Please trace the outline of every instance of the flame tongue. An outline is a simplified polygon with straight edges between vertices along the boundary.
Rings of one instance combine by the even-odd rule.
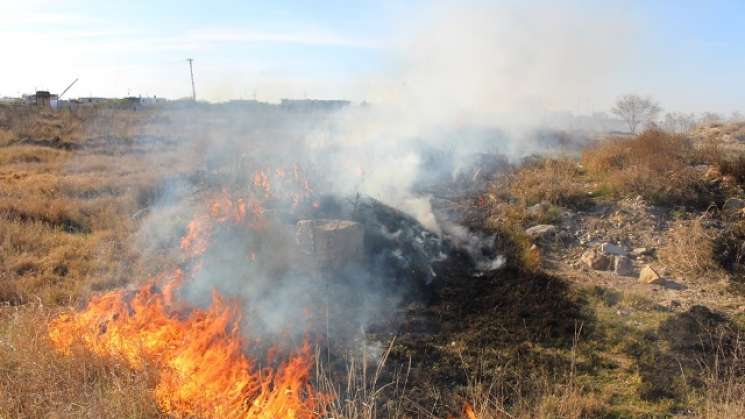
[[[215,292],[212,305],[206,309],[194,309],[183,318],[169,311],[165,293],[150,284],[139,289],[129,302],[125,291],[116,291],[92,299],[87,308],[79,313],[63,314],[49,324],[49,335],[55,347],[68,354],[78,340],[88,349],[100,356],[120,358],[137,370],[156,365],[160,372],[154,397],[163,412],[180,416],[219,417],[312,417],[318,409],[318,397],[307,382],[311,365],[308,345],[274,370],[268,369],[258,370],[243,352],[238,327],[237,305],[224,302]]]
[[[178,289],[184,281],[184,272],[177,270],[171,274],[151,282],[135,291],[118,290],[92,298],[85,310],[60,315],[49,323],[49,336],[55,348],[68,355],[77,344],[101,357],[120,359],[135,369],[157,368],[158,376],[154,392],[155,400],[163,412],[179,417],[241,418],[305,418],[318,416],[322,395],[316,393],[308,381],[312,364],[312,357],[307,343],[284,362],[274,367],[259,368],[254,361],[245,354],[239,329],[240,311],[237,301],[226,301],[217,292],[213,293],[212,304],[207,308],[192,307],[176,298]],[[202,254],[206,251],[215,225],[230,222],[240,226],[247,212],[244,199],[233,200],[226,191],[210,205],[206,214],[199,215],[188,225],[186,234],[180,243],[183,251],[196,262],[192,269],[199,269]],[[262,209],[259,202],[252,202],[253,221],[248,224],[248,228],[258,228]],[[269,178],[262,172],[257,178],[262,190],[269,194]]]
[[[238,327],[237,305],[227,303],[215,292],[212,305],[206,309],[193,308],[185,317],[169,312],[166,294],[151,285],[140,288],[130,300],[125,291],[116,291],[92,299],[87,308],[79,313],[63,314],[50,323],[49,334],[54,346],[68,354],[78,340],[89,350],[100,356],[122,359],[138,370],[155,365],[160,371],[154,394],[157,403],[164,412],[181,416],[218,417],[312,417],[318,409],[318,397],[307,382],[311,366],[311,358],[308,345],[274,370],[268,369],[258,370],[243,352]]]

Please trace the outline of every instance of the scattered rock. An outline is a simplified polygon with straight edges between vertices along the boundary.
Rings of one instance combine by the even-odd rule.
[[[614,270],[615,274],[622,276],[632,276],[634,271],[634,267],[633,263],[631,259],[625,256],[615,256],[614,261]]]
[[[721,177],[721,173],[718,168],[717,168],[713,166],[708,166],[707,164],[707,169],[704,174],[704,178],[707,180],[712,180],[717,179]]]
[[[601,244],[600,250],[603,254],[607,255],[620,256],[626,256],[627,254],[626,250],[619,246],[608,242]]]
[[[526,214],[530,217],[537,218],[541,216],[544,212],[546,209],[547,205],[543,203],[538,203],[527,208],[526,210]]]
[[[663,279],[663,287],[674,290],[683,290],[687,289],[687,287],[681,283],[666,279]]]
[[[543,224],[541,225],[537,225],[529,228],[525,230],[526,234],[533,239],[544,238],[555,235],[557,231],[557,227],[553,225],[547,225]]]
[[[582,254],[580,261],[590,268],[594,270],[608,270],[610,263],[610,258],[602,253],[595,249],[589,249]]]
[[[655,249],[653,248],[641,247],[637,248],[634,248],[630,253],[630,255],[637,258],[643,256],[647,256],[651,255],[654,251]]]
[[[722,208],[723,210],[728,211],[736,211],[745,208],[745,200],[737,198],[730,198],[725,201],[725,202]]]
[[[649,265],[645,265],[641,270],[639,276],[639,282],[650,284],[662,285],[665,282],[661,275],[653,268]]]

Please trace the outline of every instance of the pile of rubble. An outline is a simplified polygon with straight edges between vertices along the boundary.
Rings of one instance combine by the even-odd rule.
[[[649,263],[653,257],[656,248],[639,247],[629,250],[616,244],[607,242],[595,247],[591,248],[582,253],[580,260],[581,264],[590,269],[602,271],[611,271],[617,275],[627,277],[638,275],[640,282],[654,284],[662,284],[664,281],[662,277]]]
[[[568,265],[577,270],[587,270],[609,272],[621,277],[637,277],[639,282],[660,285],[666,284],[663,272],[651,266],[656,260],[656,250],[664,244],[664,232],[668,227],[667,217],[661,209],[647,203],[642,197],[624,199],[612,204],[599,205],[587,212],[561,209],[556,224],[542,224],[531,226],[524,233],[543,247],[553,247],[554,253]],[[527,209],[538,211],[538,205]]]

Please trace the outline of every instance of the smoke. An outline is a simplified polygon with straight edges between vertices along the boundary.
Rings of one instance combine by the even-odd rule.
[[[390,72],[372,81],[366,79],[363,84],[373,88],[366,94],[375,106],[349,109],[329,122],[331,126],[308,136],[309,155],[319,156],[333,181],[332,189],[340,194],[361,193],[373,196],[414,216],[432,231],[445,234],[468,249],[477,248],[475,236],[449,220],[436,217],[432,207],[433,187],[451,182],[469,170],[479,170],[471,164],[479,154],[503,155],[514,161],[534,153],[551,152],[537,131],[546,126],[554,111],[573,108],[581,98],[602,97],[604,85],[610,75],[623,70],[634,55],[631,36],[634,26],[622,11],[548,2],[532,3],[526,6],[480,2],[460,2],[440,5],[422,13],[421,20],[405,27],[406,36],[391,46]],[[349,176],[351,164],[358,164],[360,176]],[[486,261],[483,266],[501,266],[496,261]]]
[[[416,288],[413,282],[430,283],[436,274],[432,267],[444,254],[443,236],[473,255],[478,269],[497,270],[506,262],[501,254],[487,260],[477,255],[493,239],[476,234],[452,220],[439,216],[432,203],[444,191],[457,195],[456,179],[475,164],[485,162],[476,155],[502,155],[514,160],[544,149],[534,134],[552,110],[569,106],[578,98],[596,91],[606,74],[621,68],[629,50],[630,26],[617,14],[612,19],[575,7],[507,7],[478,3],[439,6],[425,14],[420,25],[406,29],[407,37],[391,46],[389,72],[372,80],[360,80],[360,85],[369,86],[372,105],[351,106],[339,111],[291,110],[275,105],[214,105],[164,111],[155,125],[180,139],[183,158],[197,161],[190,179],[166,185],[166,192],[143,222],[142,247],[153,248],[175,243],[185,224],[184,214],[197,212],[206,204],[192,200],[220,190],[247,191],[255,171],[302,167],[316,197],[333,196],[341,218],[357,213],[357,199],[368,196],[407,213],[440,237],[419,229],[414,222],[387,223],[377,219],[366,224],[366,234],[376,236],[389,247],[378,252],[369,264],[351,264],[336,274],[332,289],[327,278],[297,261],[291,222],[271,226],[270,232],[259,237],[223,226],[212,239],[213,245],[203,258],[204,264],[184,290],[185,297],[198,304],[208,304],[211,289],[240,298],[245,307],[244,321],[272,337],[285,333],[297,337],[310,330],[329,328],[306,308],[343,301],[338,318],[347,323],[336,330],[359,330],[374,321],[388,320],[407,288]],[[248,249],[262,241],[251,262],[247,262]],[[423,257],[428,258],[428,269],[419,269]],[[275,193],[292,192],[274,184]],[[369,208],[375,208],[374,201],[366,201]],[[277,205],[278,213],[288,209]],[[315,216],[310,209],[304,215]]]

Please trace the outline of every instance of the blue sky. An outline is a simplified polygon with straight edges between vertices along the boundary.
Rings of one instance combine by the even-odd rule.
[[[381,80],[395,78],[403,65],[400,58],[407,54],[406,48],[418,49],[418,42],[406,42],[423,28],[436,35],[443,17],[433,18],[437,10],[447,10],[443,2],[347,1],[90,1],[0,0],[0,50],[4,54],[0,71],[0,95],[14,95],[42,88],[60,92],[70,80],[80,77],[78,84],[70,92],[71,96],[100,95],[104,96],[143,95],[181,97],[190,94],[185,57],[193,57],[199,98],[214,100],[256,96],[267,101],[284,97],[340,97],[363,101]],[[619,65],[597,71],[606,72],[593,83],[595,90],[578,92],[576,96],[553,104],[584,112],[607,109],[614,96],[629,92],[653,95],[669,110],[730,112],[745,106],[745,1],[669,1],[577,2],[452,2],[450,7],[479,10],[493,15],[496,23],[504,6],[549,15],[573,8],[579,17],[567,30],[575,30],[577,39],[594,38],[596,33],[583,33],[583,19],[617,22],[627,43],[618,48]],[[464,25],[459,32],[472,30],[477,37],[481,28]],[[529,18],[518,24],[531,25]]]

